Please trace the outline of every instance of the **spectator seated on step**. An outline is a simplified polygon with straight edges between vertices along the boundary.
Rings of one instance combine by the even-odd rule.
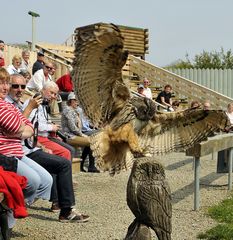
[[[10,86],[14,86],[10,81],[10,75],[4,68],[0,68],[0,115],[2,116],[0,120],[0,152],[4,157],[10,161],[17,161],[17,166],[16,173],[21,176],[25,176],[27,179],[27,183],[25,188],[23,191],[26,202],[31,203],[37,198],[49,199],[51,190],[52,183],[52,179],[50,175],[46,170],[36,163],[30,159],[25,156],[24,151],[22,145],[22,140],[29,138],[34,134],[34,130],[31,123],[13,104],[6,101],[6,98],[9,91]],[[25,79],[21,75],[17,75],[23,79]],[[0,162],[4,161],[0,159]]]
[[[58,78],[56,82],[59,88],[59,93],[63,101],[67,101],[68,96],[71,91],[72,93],[74,89],[73,88],[73,84],[72,79],[70,73],[68,73],[64,75],[59,78]]]
[[[30,51],[28,49],[24,49],[22,52],[22,62],[20,67],[21,71],[28,72],[31,74],[32,70],[32,67],[30,61]]]
[[[152,99],[152,93],[150,88],[149,87],[150,82],[149,81],[146,77],[143,82],[144,87],[143,91],[143,95],[144,95],[148,98]]]
[[[201,103],[199,101],[195,100],[193,100],[190,105],[190,108],[200,108],[201,107]]]
[[[41,50],[40,49],[37,53],[37,59],[35,63],[33,64],[32,71],[32,75],[34,75],[38,70],[43,69],[45,59],[44,58],[44,52]]]
[[[50,108],[49,106],[51,101],[57,99],[58,90],[59,90],[57,85],[55,82],[51,81],[47,81],[43,86],[43,87],[40,93],[43,100],[41,105],[36,109],[33,110],[29,116],[29,119],[34,123],[35,120],[37,120],[39,124],[38,129],[38,141],[48,149],[50,149],[53,153],[54,154],[65,158],[69,160],[71,160],[71,152],[70,150],[71,146],[70,146],[57,137],[57,132],[62,129],[60,129],[60,125],[51,122],[49,118]],[[24,104],[24,108],[29,104],[29,100],[27,100]],[[57,140],[52,140],[55,139]]]
[[[174,111],[172,107],[172,95],[171,93],[172,89],[171,85],[167,84],[166,86],[165,84],[164,90],[159,93],[156,99],[156,103],[157,102],[165,106],[168,112],[169,111]]]
[[[205,100],[202,105],[203,106],[203,110],[210,110],[211,108],[211,104],[209,100]]]
[[[20,73],[21,69],[20,68],[22,61],[22,60],[21,56],[17,55],[14,55],[12,59],[12,64],[7,67],[7,70],[10,75],[13,74],[15,74]]]
[[[62,125],[62,129],[63,131],[66,135],[68,137],[67,142],[73,146],[75,146],[84,147],[81,158],[82,159],[81,166],[81,170],[84,171],[84,167],[83,169],[85,159],[86,159],[87,155],[89,155],[89,163],[88,172],[100,172],[96,169],[95,164],[95,160],[92,154],[90,147],[89,137],[86,134],[82,133],[82,121],[80,117],[80,115],[77,109],[78,105],[78,102],[74,93],[72,92],[71,92],[68,97],[67,105],[69,105],[63,110],[61,119]]]
[[[143,84],[139,84],[137,90],[137,91],[140,95],[145,96],[144,91],[144,85]]]

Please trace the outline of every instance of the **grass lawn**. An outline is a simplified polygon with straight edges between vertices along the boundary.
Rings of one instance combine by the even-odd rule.
[[[233,238],[233,194],[230,198],[223,201],[219,204],[208,209],[208,215],[214,219],[216,219],[219,223],[217,226],[209,230],[204,233],[199,234],[198,237],[199,239],[216,240],[232,240]]]

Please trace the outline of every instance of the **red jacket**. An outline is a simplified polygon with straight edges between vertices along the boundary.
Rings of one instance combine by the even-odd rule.
[[[20,218],[27,217],[28,215],[26,208],[25,209],[24,196],[22,190],[26,187],[27,181],[26,177],[17,175],[16,173],[7,171],[4,171],[2,167],[0,167],[0,192],[4,193],[6,200],[7,206],[12,209],[13,209],[15,219],[16,218]]]
[[[56,82],[58,86],[60,91],[65,92],[69,92],[73,91],[73,83],[70,75],[69,73],[64,75],[58,79],[57,80]]]

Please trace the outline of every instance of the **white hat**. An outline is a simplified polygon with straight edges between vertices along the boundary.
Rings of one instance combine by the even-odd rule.
[[[73,99],[77,100],[75,95],[74,92],[71,92],[68,96],[68,101],[71,100],[75,100]]]

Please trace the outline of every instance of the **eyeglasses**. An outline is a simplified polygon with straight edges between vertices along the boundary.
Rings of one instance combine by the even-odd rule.
[[[14,89],[18,89],[20,86],[21,89],[25,89],[26,87],[26,85],[14,84],[13,84],[10,86]]]
[[[50,70],[50,71],[54,69],[55,68],[50,67],[46,65],[45,67],[49,70]]]

